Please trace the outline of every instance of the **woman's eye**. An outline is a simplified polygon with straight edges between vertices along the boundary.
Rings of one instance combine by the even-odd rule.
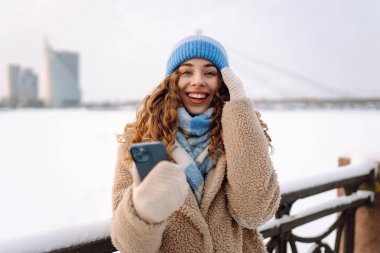
[[[182,71],[181,74],[184,75],[189,75],[192,73],[190,71],[186,70],[184,71]]]
[[[210,76],[214,76],[217,74],[215,73],[210,71],[205,73],[207,74],[206,75]]]

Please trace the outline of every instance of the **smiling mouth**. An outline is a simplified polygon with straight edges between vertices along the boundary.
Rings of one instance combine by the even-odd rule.
[[[188,93],[187,95],[192,98],[199,99],[203,99],[207,97],[208,95],[209,94],[201,93],[202,94],[196,93]]]
[[[208,93],[191,93],[191,92],[186,94],[191,102],[198,104],[203,103],[209,95]]]

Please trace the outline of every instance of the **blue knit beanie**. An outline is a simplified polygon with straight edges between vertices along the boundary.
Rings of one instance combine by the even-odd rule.
[[[202,35],[194,35],[185,38],[178,42],[172,51],[169,58],[167,62],[166,72],[166,76],[167,76],[174,72],[177,67],[182,63],[190,59],[195,58],[203,58],[213,63],[219,71],[225,67],[229,66],[227,53],[221,44],[217,41],[209,37]]]

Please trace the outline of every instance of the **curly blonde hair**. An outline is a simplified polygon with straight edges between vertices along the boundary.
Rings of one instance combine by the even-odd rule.
[[[171,149],[175,142],[175,136],[179,129],[177,121],[177,108],[183,105],[179,94],[178,81],[181,73],[177,70],[168,76],[153,90],[152,94],[145,97],[140,107],[136,113],[136,122],[126,124],[124,131],[125,134],[132,135],[131,139],[131,143],[157,141],[161,141],[166,145],[167,151],[171,160],[173,159],[171,155]],[[219,90],[216,91],[210,106],[214,107],[214,111],[211,118],[210,135],[210,144],[208,150],[211,157],[215,162],[219,156],[225,152],[224,148],[221,122],[222,112],[225,103],[231,99],[227,88],[222,80]],[[269,143],[271,140],[267,132],[267,125],[261,119],[260,113],[256,112]],[[123,142],[123,137],[121,134],[118,141]],[[131,158],[128,153],[125,159],[130,160]]]

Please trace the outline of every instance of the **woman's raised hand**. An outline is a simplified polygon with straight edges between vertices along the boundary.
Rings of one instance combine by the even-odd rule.
[[[141,183],[135,164],[133,164],[132,172],[133,180],[133,193],[132,198],[135,210],[140,217],[149,223],[158,223],[166,220],[169,216],[183,205],[189,189],[185,174],[179,166],[171,162],[165,161],[160,161],[145,178]]]
[[[241,99],[246,97],[243,85],[241,81],[234,73],[229,67],[226,67],[221,70],[222,77],[224,82],[229,90],[230,96],[230,100],[232,100]]]

